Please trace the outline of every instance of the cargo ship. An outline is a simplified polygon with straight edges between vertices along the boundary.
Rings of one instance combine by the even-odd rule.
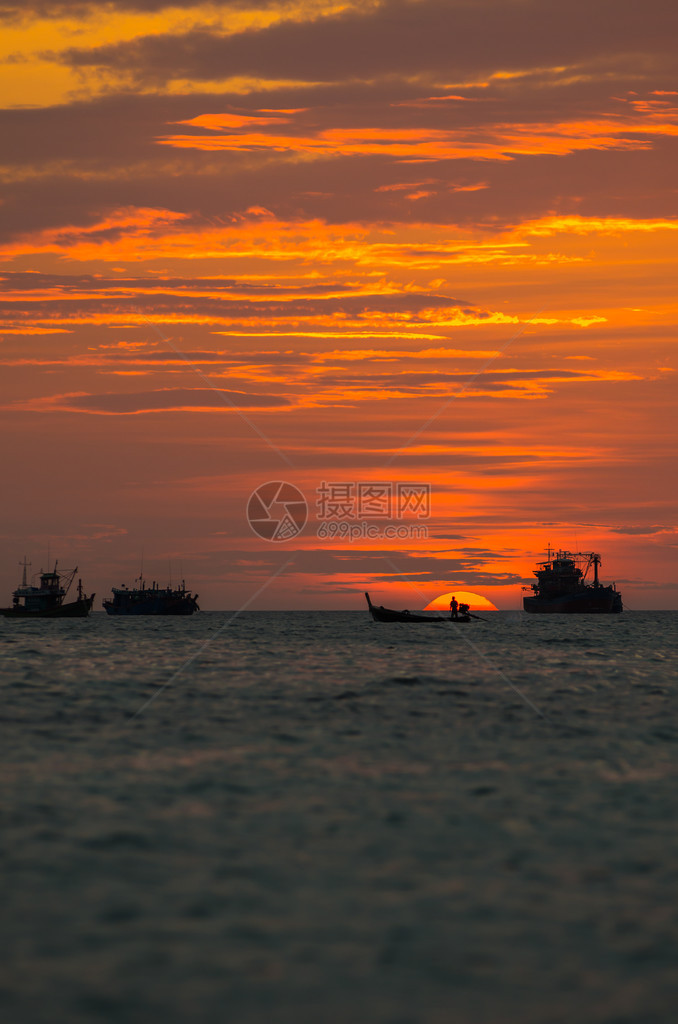
[[[179,587],[173,589],[171,585],[161,589],[155,581],[149,587],[141,575],[134,582],[137,586],[130,588],[126,587],[112,588],[113,599],[103,600],[103,607],[109,615],[190,615],[199,610],[197,602],[198,594],[194,595],[186,589],[184,580]]]
[[[13,593],[12,607],[0,608],[0,615],[11,618],[58,618],[87,617],[91,611],[95,594],[88,596],[83,593],[82,581],[78,579],[78,599],[67,603],[65,601],[78,569],[58,572],[58,561],[55,561],[54,570],[40,571],[40,586],[36,587],[28,583],[27,572],[31,564],[24,556],[22,582]]]
[[[617,591],[614,584],[605,586],[600,583],[598,574],[601,558],[599,554],[591,552],[552,551],[549,545],[546,561],[539,563],[533,573],[538,582],[522,589],[530,594],[523,597],[524,611],[532,613],[584,613],[605,614],[620,613],[623,609],[621,593]],[[586,579],[592,568],[593,579]]]

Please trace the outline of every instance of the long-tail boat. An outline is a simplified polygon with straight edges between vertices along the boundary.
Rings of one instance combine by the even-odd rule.
[[[378,622],[434,623],[450,621],[450,617],[432,616],[423,615],[411,612],[408,610],[398,611],[386,608],[383,606],[375,606],[371,601],[369,593],[365,592],[365,596],[367,601],[369,611],[373,619]],[[471,622],[471,615],[460,615],[452,621],[461,622]]]

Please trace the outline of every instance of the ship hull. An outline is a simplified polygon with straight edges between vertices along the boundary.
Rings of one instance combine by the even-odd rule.
[[[117,606],[112,602],[105,601],[103,605],[108,615],[121,616],[157,616],[162,615],[185,616],[191,615],[197,609],[193,601],[169,605],[158,602],[138,603],[126,606]]]
[[[523,598],[523,606],[525,611],[531,613],[554,614],[614,614],[621,613],[623,609],[621,595],[617,592],[607,588],[600,588],[596,591],[592,588],[581,593],[566,595],[560,595],[551,597],[541,596],[531,596]]]
[[[22,607],[12,607],[0,609],[0,615],[9,618],[27,619],[42,618],[80,618],[88,616],[92,608],[94,595],[68,604],[59,605],[55,607],[36,610],[27,610]]]

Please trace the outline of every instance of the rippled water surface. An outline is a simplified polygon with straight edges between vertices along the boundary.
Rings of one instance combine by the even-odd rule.
[[[203,613],[187,619],[111,619],[101,614],[69,622],[0,620],[2,671],[4,953],[0,1011],[8,1022],[228,1022],[234,1024],[514,1024],[663,1024],[674,1019],[678,949],[677,695],[677,613],[625,613],[620,616],[536,616],[493,612],[471,625],[373,624],[364,613],[309,613]]]

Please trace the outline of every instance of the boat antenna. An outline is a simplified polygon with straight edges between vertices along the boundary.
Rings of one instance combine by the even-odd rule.
[[[169,586],[171,590],[172,584],[172,566],[171,559],[168,559],[169,573]]]
[[[27,559],[26,554],[22,563],[18,563],[23,567],[22,582],[22,586],[25,587],[27,586],[27,568],[31,566],[31,563]]]

